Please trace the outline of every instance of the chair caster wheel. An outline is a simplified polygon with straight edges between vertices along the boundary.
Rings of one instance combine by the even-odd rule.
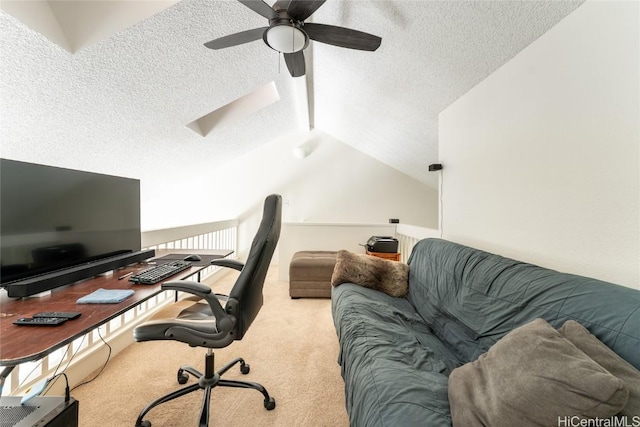
[[[145,420],[136,425],[135,427],[151,427],[151,422]]]
[[[269,399],[264,401],[264,405],[265,409],[269,410],[269,411],[274,409],[276,407],[276,403],[274,398],[270,397]]]
[[[177,380],[179,384],[186,384],[189,378],[189,377],[188,373],[186,373],[181,369],[179,369],[177,375]]]
[[[241,364],[240,368],[240,372],[245,375],[249,373],[250,371],[250,365],[246,364]]]

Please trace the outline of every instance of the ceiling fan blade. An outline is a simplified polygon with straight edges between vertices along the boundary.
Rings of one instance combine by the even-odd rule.
[[[326,0],[291,0],[291,1],[287,10],[288,15],[300,21],[303,21],[313,14],[318,8],[324,4]]]
[[[274,19],[278,17],[278,16],[275,12],[268,4],[261,0],[237,0],[241,3],[255,12],[268,19]]]
[[[284,59],[292,77],[299,77],[305,75],[305,60],[304,56],[303,51],[299,51],[294,53],[284,53]]]
[[[264,31],[268,29],[268,27],[263,27],[232,34],[204,43],[207,48],[214,49],[221,49],[238,45],[254,41],[260,39],[262,39]]]
[[[375,51],[380,45],[382,40],[380,37],[352,29],[323,24],[311,23],[305,23],[302,28],[308,35],[310,39],[320,42],[346,48],[370,51]]]

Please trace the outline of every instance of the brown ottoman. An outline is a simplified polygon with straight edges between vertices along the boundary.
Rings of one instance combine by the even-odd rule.
[[[301,251],[295,253],[289,266],[290,298],[310,297],[327,298],[331,298],[331,279],[336,261],[337,251]]]

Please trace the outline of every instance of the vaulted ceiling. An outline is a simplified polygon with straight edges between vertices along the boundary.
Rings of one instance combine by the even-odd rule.
[[[4,1],[0,1],[0,132],[3,157],[60,164],[134,176],[147,159],[151,170],[169,170],[180,164],[214,167],[279,137],[315,128],[429,185],[435,184],[426,167],[438,160],[438,113],[577,8],[583,1],[429,1],[407,0],[385,1],[329,0],[307,21],[342,26],[381,36],[383,42],[376,52],[357,51],[314,42],[306,49],[307,75],[292,79],[280,55],[260,40],[221,50],[208,50],[202,43],[225,35],[267,25],[267,20],[237,1],[185,0],[177,1]],[[25,159],[25,146],[31,150],[30,159]]]

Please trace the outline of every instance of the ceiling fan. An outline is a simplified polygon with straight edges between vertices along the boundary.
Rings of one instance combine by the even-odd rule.
[[[261,0],[237,0],[242,4],[269,20],[269,26],[245,31],[225,36],[208,42],[204,44],[208,49],[221,49],[254,41],[261,38],[271,48],[283,54],[288,69],[293,77],[303,76],[305,72],[305,63],[303,51],[308,45],[310,40],[346,48],[369,51],[374,51],[381,45],[381,38],[367,33],[347,28],[323,24],[304,22],[327,0],[277,0],[272,7]]]

